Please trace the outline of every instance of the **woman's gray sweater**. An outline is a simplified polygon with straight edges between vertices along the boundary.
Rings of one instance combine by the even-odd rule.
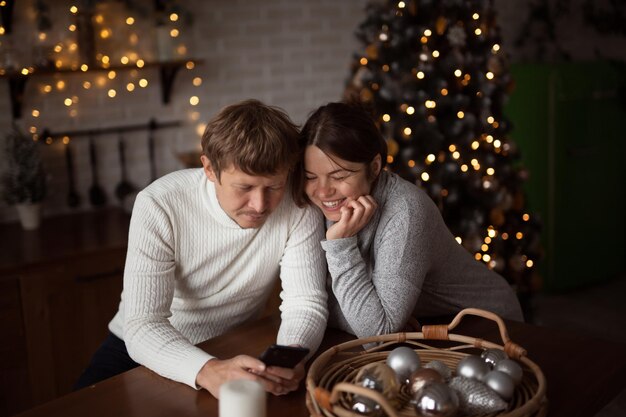
[[[416,186],[392,173],[383,170],[371,194],[379,205],[369,223],[354,237],[322,241],[329,269],[329,324],[361,337],[397,332],[402,330],[410,317],[436,316],[453,314],[464,308],[471,307],[486,309],[508,319],[523,320],[520,305],[512,289],[504,279],[473,258],[471,254],[457,242],[445,224],[439,211],[428,195]]]

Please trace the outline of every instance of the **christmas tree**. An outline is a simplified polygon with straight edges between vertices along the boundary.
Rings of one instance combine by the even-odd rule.
[[[519,151],[507,136],[512,127],[502,112],[505,101],[512,88],[506,57],[502,50],[492,0],[409,0],[369,4],[366,10],[367,17],[357,30],[356,35],[365,48],[354,56],[351,76],[346,91],[346,99],[357,99],[371,108],[388,143],[388,161],[390,169],[424,189],[437,204],[449,228],[459,241],[476,259],[503,276],[516,288],[522,299],[537,289],[540,279],[535,271],[540,254],[538,219],[527,211],[522,185],[528,174],[521,164]]]

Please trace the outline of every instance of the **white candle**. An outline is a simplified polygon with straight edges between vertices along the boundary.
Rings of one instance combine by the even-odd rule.
[[[266,393],[262,386],[259,382],[248,380],[234,380],[223,384],[220,388],[219,399],[219,417],[266,417]]]

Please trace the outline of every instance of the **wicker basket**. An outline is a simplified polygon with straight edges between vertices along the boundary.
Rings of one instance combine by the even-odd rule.
[[[312,417],[364,417],[351,410],[350,403],[352,395],[356,394],[370,398],[377,402],[388,417],[415,417],[416,413],[409,403],[409,393],[403,388],[398,399],[399,409],[395,409],[380,393],[352,384],[360,368],[370,363],[385,361],[390,350],[400,344],[411,346],[419,355],[423,364],[436,360],[444,362],[453,370],[461,359],[470,354],[476,354],[487,348],[495,348],[504,350],[510,358],[515,359],[521,364],[524,371],[523,380],[517,387],[506,411],[490,415],[500,417],[545,416],[547,411],[546,382],[541,369],[527,357],[524,349],[510,340],[504,323],[500,317],[488,311],[470,308],[462,311],[447,325],[423,326],[421,332],[399,333],[378,336],[350,341],[335,346],[325,351],[311,364],[306,380],[306,405]],[[496,322],[503,342],[503,346],[476,338],[447,333],[455,328],[465,315],[476,315]],[[364,345],[375,344],[374,348],[364,349]]]

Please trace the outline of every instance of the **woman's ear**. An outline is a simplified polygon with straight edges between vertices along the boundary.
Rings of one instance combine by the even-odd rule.
[[[377,154],[370,163],[370,171],[372,178],[373,179],[377,178],[380,173],[382,165],[381,159],[381,155]]]

